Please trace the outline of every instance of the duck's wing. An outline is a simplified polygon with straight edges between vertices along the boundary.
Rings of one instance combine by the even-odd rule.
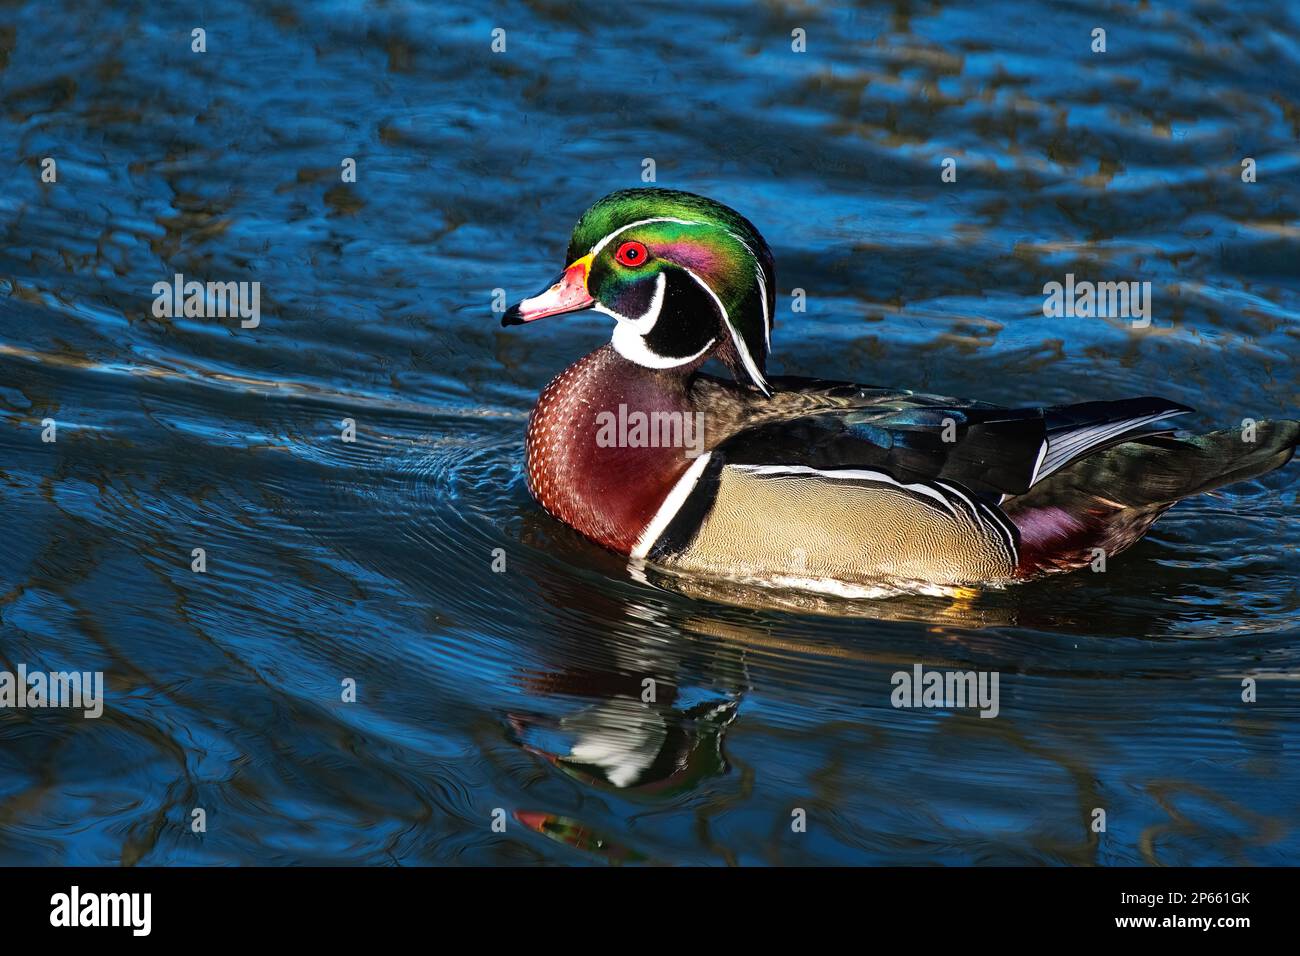
[[[1104,446],[1148,432],[1153,423],[1191,409],[1163,399],[1145,398],[1045,408],[1006,409],[906,394],[884,397],[876,389],[870,400],[758,424],[737,432],[695,463],[662,506],[632,553],[634,557],[722,572],[729,562],[746,575],[806,573],[839,580],[886,577],[958,582],[991,580],[1012,575],[1018,563],[1018,531],[998,505],[1007,498],[1022,494],[1053,471]]]
[[[945,402],[937,397],[906,395],[864,406],[824,411],[796,418],[762,423],[735,435],[716,449],[733,465],[798,465],[825,471],[868,468],[884,471],[896,480],[909,482],[941,480],[959,484],[972,493],[997,500],[1022,493],[1063,466],[1105,446],[1141,436],[1165,432],[1153,427],[1157,422],[1192,411],[1187,406],[1155,397],[1025,409],[1007,409],[986,405]]]

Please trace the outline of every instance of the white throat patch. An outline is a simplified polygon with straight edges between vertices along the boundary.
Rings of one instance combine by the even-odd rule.
[[[644,337],[629,324],[620,321],[616,325],[611,340],[614,349],[623,357],[643,367],[659,369],[671,368],[694,362],[709,351],[717,342],[716,337],[712,338],[696,354],[686,357],[667,357],[660,355],[649,348]]]
[[[659,369],[672,368],[695,361],[710,350],[716,342],[716,337],[710,339],[700,351],[688,357],[664,356],[653,351],[646,342],[645,337],[652,331],[662,312],[667,282],[667,274],[661,271],[656,277],[655,289],[647,309],[641,316],[632,317],[621,314],[597,302],[591,308],[614,318],[616,322],[611,341],[616,351],[626,359],[644,367]]]

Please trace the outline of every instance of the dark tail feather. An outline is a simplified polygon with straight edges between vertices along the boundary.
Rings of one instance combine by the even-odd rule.
[[[1021,573],[1025,575],[1081,567],[1093,561],[1094,548],[1113,555],[1135,543],[1158,516],[1179,500],[1267,473],[1289,462],[1300,439],[1300,422],[1283,420],[1257,422],[1252,443],[1246,430],[1225,430],[1185,439],[1154,437],[1125,442],[1087,456],[1035,485],[1028,493],[1006,501],[1003,508],[1021,532]]]
[[[1124,443],[1085,458],[1064,470],[1061,475],[1074,490],[1085,490],[1127,507],[1164,503],[1169,505],[1183,498],[1204,493],[1233,482],[1250,479],[1274,470],[1290,460],[1300,439],[1300,422],[1283,420],[1258,422],[1252,443],[1245,440],[1243,430],[1222,430],[1186,439],[1152,438]]]

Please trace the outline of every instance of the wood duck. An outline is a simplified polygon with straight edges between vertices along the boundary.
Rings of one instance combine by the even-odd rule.
[[[530,417],[526,439],[526,472],[529,491],[548,513],[603,546],[644,565],[747,582],[832,591],[887,582],[939,586],[999,585],[1086,566],[1130,547],[1177,500],[1275,470],[1291,459],[1300,434],[1297,421],[1260,421],[1251,441],[1236,428],[1180,439],[1160,423],[1192,409],[1157,397],[1011,409],[896,389],[766,374],[776,296],[772,253],[754,226],[734,210],[701,196],[655,188],[615,191],[585,211],[572,232],[563,272],[545,290],[506,311],[503,326],[592,308],[615,319],[612,340],[564,370],[544,388]],[[709,358],[720,359],[734,382],[700,371]]]

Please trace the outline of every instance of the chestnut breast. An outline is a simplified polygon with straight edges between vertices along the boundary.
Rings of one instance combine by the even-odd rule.
[[[691,465],[704,437],[693,432],[700,419],[694,417],[680,369],[665,371],[644,368],[624,359],[608,344],[576,362],[548,384],[542,392],[530,418],[526,441],[526,473],[530,493],[548,513],[600,544],[622,554],[629,553],[673,486]],[[653,419],[661,425],[671,423],[677,427],[637,429],[637,423]],[[682,440],[665,445],[661,439],[678,437]]]

